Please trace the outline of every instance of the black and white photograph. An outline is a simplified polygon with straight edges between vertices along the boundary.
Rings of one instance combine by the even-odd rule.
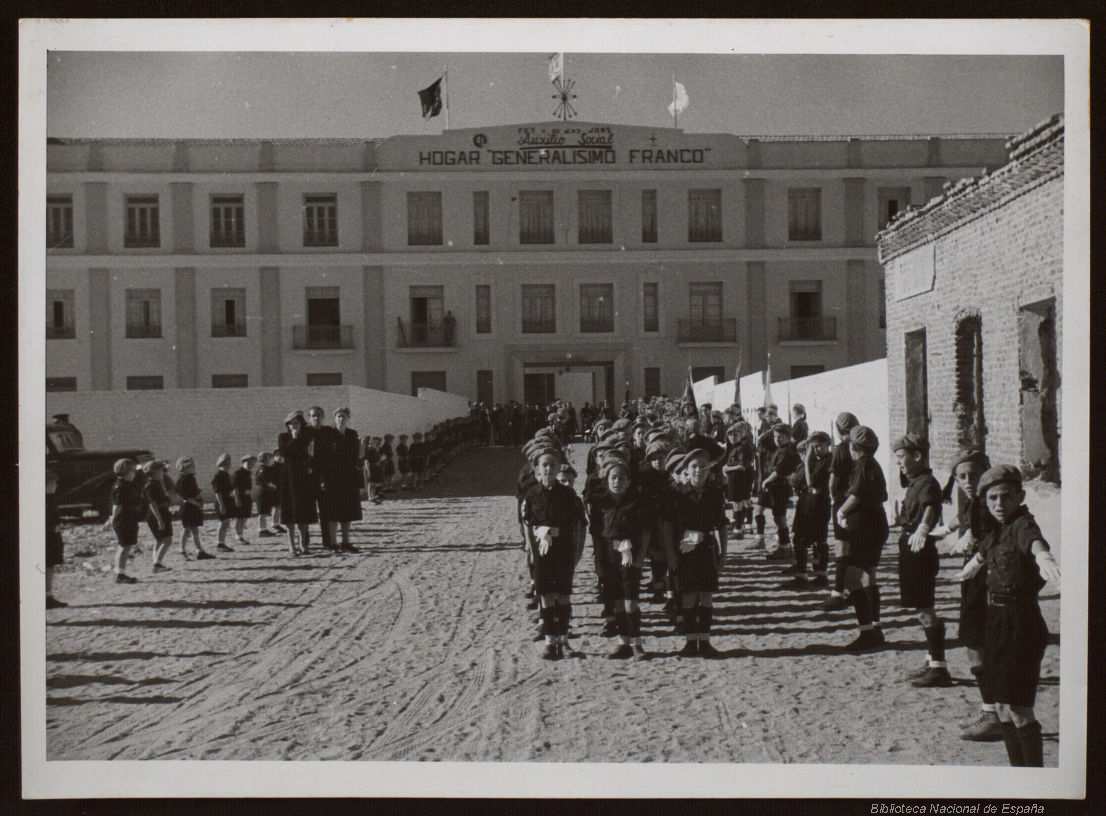
[[[493,795],[514,796],[981,796],[1081,798],[1086,781],[1089,314],[1088,34],[1077,21],[515,21],[371,20],[24,21],[21,32],[19,299],[23,781],[25,796]]]

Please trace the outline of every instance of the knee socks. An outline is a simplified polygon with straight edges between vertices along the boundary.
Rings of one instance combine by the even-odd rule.
[[[1013,722],[1007,722],[1005,721],[1000,723],[1003,735],[1003,739],[1007,752],[1010,765],[1016,767],[1022,767],[1026,765],[1018,729]]]
[[[800,572],[805,572],[807,564],[807,546],[805,542],[800,542],[796,539],[795,546],[795,563]]]
[[[835,564],[834,591],[839,595],[844,593],[845,576],[846,568],[846,560],[843,558],[837,558]]]
[[[790,543],[790,531],[786,524],[786,516],[782,515],[774,515],[774,521],[776,526],[778,539],[780,547],[787,547]]]
[[[873,585],[866,588],[866,592],[869,599],[869,606],[873,624],[878,627],[880,623],[880,590],[878,586]]]
[[[872,624],[872,617],[870,599],[868,592],[863,588],[850,592],[850,599],[854,608],[858,623],[861,629],[871,628]]]
[[[641,632],[641,613],[640,609],[629,613],[629,634],[632,639],[640,640]]]
[[[557,632],[563,638],[567,636],[571,619],[572,608],[571,604],[566,603],[562,604],[558,604],[556,608],[557,614]]]
[[[765,517],[761,514],[757,514],[755,517],[755,523],[756,527],[757,535],[763,535],[765,530]]]
[[[1023,765],[1027,767],[1043,767],[1043,752],[1041,727],[1039,722],[1035,721],[1016,728],[1017,735],[1020,745]]]
[[[547,636],[552,636],[556,634],[556,609],[552,606],[542,606],[540,611],[541,629],[541,634]]]
[[[712,607],[706,606],[700,606],[698,609],[698,630],[704,639],[708,639],[711,632],[713,619],[713,611]]]
[[[926,638],[931,662],[930,665],[943,667],[945,664],[945,627],[943,622],[938,622],[936,625],[924,628]]]
[[[982,703],[985,710],[994,710],[994,701],[984,678],[984,670],[983,666],[979,665],[970,667],[971,672],[975,678],[980,691]]]
[[[826,573],[828,562],[828,546],[826,541],[815,541],[813,547],[813,571],[816,573]]]

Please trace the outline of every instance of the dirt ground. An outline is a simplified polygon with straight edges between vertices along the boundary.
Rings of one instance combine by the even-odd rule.
[[[885,549],[881,573],[888,649],[858,657],[839,648],[854,636],[852,612],[822,612],[823,592],[780,589],[782,569],[745,541],[732,541],[715,604],[715,644],[727,657],[717,661],[677,658],[681,644],[657,605],[644,603],[644,645],[655,657],[645,662],[610,661],[587,554],[575,581],[573,644],[583,657],[551,663],[540,659],[541,644],[533,642],[535,614],[525,610],[525,562],[518,540],[512,484],[522,459],[515,449],[472,450],[455,460],[436,485],[365,508],[365,520],[353,528],[358,554],[292,559],[282,539],[257,539],[210,562],[183,562],[174,545],[167,574],[149,573],[152,540],[143,528],[134,586],[115,585],[110,574],[111,534],[90,523],[65,529],[67,563],[56,580],[56,594],[71,606],[47,613],[47,746],[49,759],[393,760],[872,763],[1006,765],[1004,746],[960,741],[958,731],[976,716],[979,700],[964,651],[953,638],[948,661],[958,684],[946,689],[913,689],[902,677],[925,661],[922,630],[897,601],[893,544]],[[1043,662],[1037,710],[1045,732],[1045,765],[1056,766],[1059,681],[1059,595],[1051,584],[1042,593],[1042,608],[1053,636]],[[959,590],[951,581],[961,559],[942,558],[938,605],[955,637]],[[204,543],[214,544],[215,524],[208,521]]]

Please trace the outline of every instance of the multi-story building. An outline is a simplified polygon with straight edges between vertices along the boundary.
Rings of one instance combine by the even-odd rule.
[[[938,194],[945,183],[1005,163],[1004,137],[744,137],[645,127],[560,122],[447,131],[437,136],[399,136],[378,140],[51,140],[48,148],[47,387],[54,390],[225,387],[344,383],[403,393],[427,385],[484,400],[543,400],[555,394],[577,402],[681,391],[689,366],[695,377],[730,376],[740,357],[747,372],[763,367],[770,352],[775,377],[794,377],[882,357],[885,352],[883,277],[873,237],[897,211]]]

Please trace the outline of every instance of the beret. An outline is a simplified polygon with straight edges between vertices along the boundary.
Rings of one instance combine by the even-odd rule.
[[[859,425],[859,421],[855,415],[849,412],[843,412],[838,414],[835,420],[835,426],[840,433],[848,433],[853,428]]]
[[[122,475],[135,465],[134,460],[127,458],[122,458],[115,461],[113,465],[113,472],[117,475]]]
[[[607,479],[610,473],[617,468],[624,470],[629,475],[629,465],[625,460],[619,457],[610,457],[602,464],[599,470],[600,479]]]
[[[810,442],[815,443],[821,442],[829,444],[831,441],[829,434],[823,431],[814,431],[808,438]]]
[[[271,456],[270,452],[266,451],[261,451],[257,456],[258,460]]]
[[[559,473],[563,473],[568,474],[573,477],[577,476],[577,472],[573,466],[566,462],[561,464],[558,470]]]
[[[321,406],[316,405],[312,406],[308,409],[308,414],[316,412],[320,414],[325,414]]]
[[[711,459],[718,459],[725,455],[725,447],[711,438],[702,434],[691,434],[687,440],[687,451],[703,451]]]
[[[912,432],[908,432],[895,440],[893,444],[892,451],[904,450],[912,452],[918,452],[923,454],[927,454],[929,450],[929,444],[927,440],[920,435]]]
[[[856,425],[849,433],[849,439],[850,443],[862,449],[873,453],[878,450],[879,442],[877,435],[872,429],[866,426]]]
[[[985,470],[990,468],[990,462],[989,458],[983,451],[976,449],[966,449],[959,451],[950,468],[954,472],[959,465],[970,462],[978,465]]]
[[[675,468],[676,472],[686,469],[691,462],[697,458],[703,458],[710,462],[710,454],[705,450],[701,448],[693,448],[684,454]]]
[[[1022,484],[1022,475],[1019,469],[1011,465],[997,465],[989,469],[982,475],[978,487],[979,496],[984,496],[989,488],[1002,483],[1011,483],[1020,488]]]
[[[143,472],[148,474],[154,471],[163,469],[163,464],[158,460],[151,460],[144,463],[142,467]]]
[[[348,418],[351,416],[350,409],[346,407],[338,407],[334,412],[334,416],[343,415]]]
[[[687,451],[681,448],[673,448],[667,455],[665,462],[665,469],[670,473],[676,473],[680,468],[680,464]]]
[[[795,403],[792,407],[793,412],[805,415],[806,411],[804,406],[799,403]]]
[[[532,462],[536,463],[545,456],[551,456],[559,460],[561,459],[561,453],[556,447],[550,446],[537,446],[532,452],[530,457]]]
[[[185,456],[177,459],[175,465],[177,470],[180,470],[187,466],[194,464],[194,460],[190,457]]]
[[[240,461],[243,463],[253,460],[257,460],[257,457],[251,454],[247,454],[242,456]]]
[[[623,430],[623,431],[631,426],[630,422],[627,418],[623,417],[613,423],[612,428],[618,430]]]
[[[645,449],[646,458],[650,459],[659,454],[666,454],[669,448],[669,444],[662,440],[654,440],[647,445]]]
[[[217,458],[216,465],[218,467],[224,464],[229,464],[231,461],[231,456],[227,453],[223,453]]]
[[[786,435],[790,435],[791,431],[791,426],[786,423],[780,422],[773,425],[772,430],[775,433],[781,433]]]
[[[293,410],[285,418],[283,424],[287,425],[297,419],[304,423],[304,414],[302,410]]]

